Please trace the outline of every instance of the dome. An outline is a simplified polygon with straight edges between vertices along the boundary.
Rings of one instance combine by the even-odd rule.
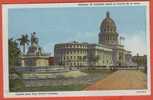
[[[113,33],[111,32],[116,32],[116,25],[114,21],[112,21],[114,20],[110,18],[110,15],[108,11],[106,14],[106,17],[102,22],[100,26],[100,31],[103,32],[107,33],[109,32]]]

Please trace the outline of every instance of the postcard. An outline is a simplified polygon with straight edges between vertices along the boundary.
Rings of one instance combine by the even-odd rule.
[[[56,3],[34,4],[2,4],[3,16],[3,66],[4,96],[9,98],[20,97],[54,97],[77,96],[118,96],[149,95],[151,94],[150,63],[150,47],[149,2],[147,1],[137,1],[133,2],[95,2],[73,3]]]

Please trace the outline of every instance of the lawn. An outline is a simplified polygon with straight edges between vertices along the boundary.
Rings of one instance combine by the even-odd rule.
[[[92,84],[96,81],[100,79],[104,78],[114,72],[110,70],[98,70],[94,69],[90,70],[91,69],[87,70],[81,70],[81,72],[77,71],[67,72],[64,74],[66,79],[65,81],[64,78],[62,80],[64,80],[63,83],[65,82],[69,84],[67,84],[57,83],[53,85],[51,82],[49,85],[45,86],[36,86],[36,84],[38,82],[32,83],[35,84],[35,85],[30,87],[25,87],[24,82],[21,80],[10,80],[11,85],[10,86],[10,91],[13,92],[28,92],[45,91],[80,91],[85,89],[88,85]],[[54,82],[54,81],[59,80],[57,79],[49,79],[49,80]],[[73,74],[75,75],[70,75]],[[60,81],[56,81],[58,82]],[[62,79],[59,79],[60,80]]]
[[[23,85],[19,87],[18,86],[13,88],[11,91],[12,92],[31,92],[46,91],[79,91],[84,89],[87,85],[85,84],[70,84],[72,85],[67,85],[53,86],[52,85],[48,86],[33,87],[24,87]],[[19,82],[19,84],[22,82],[16,81],[17,85]]]

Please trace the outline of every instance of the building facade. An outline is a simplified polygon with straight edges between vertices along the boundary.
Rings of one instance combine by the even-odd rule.
[[[59,65],[70,66],[108,66],[112,65],[112,49],[107,48],[100,45],[101,44],[96,44],[82,43],[74,41],[75,42],[65,43],[57,44],[56,43],[54,52],[55,60],[55,64]]]
[[[70,43],[66,43],[56,44],[54,50],[55,64],[69,66],[82,66],[87,65],[87,52],[88,44],[86,43],[80,43],[73,41],[75,42]]]
[[[88,47],[88,57],[87,55],[88,59],[88,65],[95,66],[112,66],[113,64],[112,53],[112,49],[110,48],[108,48],[102,45],[98,44],[89,44]]]

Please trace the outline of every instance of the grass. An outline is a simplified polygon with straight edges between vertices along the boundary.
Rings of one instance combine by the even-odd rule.
[[[104,73],[111,73],[115,71],[111,70],[104,70],[94,69],[90,69],[88,70],[81,70],[81,71],[86,73],[91,74]]]
[[[21,89],[26,87],[25,86],[22,80],[16,80],[10,79],[9,81],[9,85],[10,91],[16,91]]]
[[[48,86],[34,87],[24,87],[16,89],[15,89],[12,91],[10,92],[33,92],[48,91],[79,91],[84,89],[87,85],[83,84],[74,84],[70,85],[66,85],[54,86]]]
[[[89,85],[85,83],[83,84],[78,83],[65,85],[59,85],[53,86],[52,84],[49,86],[41,86],[37,87],[39,86],[33,87],[25,87],[24,82],[23,84],[22,80],[10,80],[10,91],[13,92],[30,92],[45,91],[80,91],[87,87]],[[102,75],[106,76],[114,71],[108,70],[101,70],[93,69],[95,70],[91,69],[93,70],[88,69],[90,70],[81,70],[82,73],[86,73],[92,77],[94,78],[95,76],[100,75],[100,76]]]

